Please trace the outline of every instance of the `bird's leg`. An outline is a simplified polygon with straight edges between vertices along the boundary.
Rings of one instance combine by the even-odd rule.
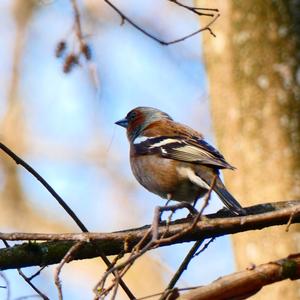
[[[195,208],[197,203],[197,202],[199,198],[200,197],[196,197],[194,201],[193,202],[193,208],[197,209]]]
[[[172,198],[172,194],[170,193],[168,193],[167,196],[167,201],[165,205],[165,206],[169,206],[168,205],[170,202]]]
[[[199,213],[197,209],[196,210],[196,205],[199,199],[199,197],[196,197],[194,201],[193,200],[193,205],[192,206],[195,211],[193,214],[192,212],[188,215],[192,217]]]
[[[166,221],[166,228],[167,226],[166,232],[170,231],[169,230],[169,227],[172,217],[174,213],[174,211],[172,211],[170,215],[168,217]],[[169,192],[167,195],[167,199],[168,199],[166,202],[165,207],[168,207],[169,202],[170,203],[172,196]]]
[[[172,195],[173,194],[169,193],[167,195],[167,200],[165,206],[166,207],[168,207],[168,205],[171,201]],[[171,222],[171,219],[174,213],[173,210],[167,219],[166,222],[167,227],[168,227],[170,222]],[[162,213],[161,214],[162,216]]]
[[[173,213],[178,209],[184,208],[188,209],[191,215],[194,215],[198,213],[194,206],[187,202],[181,202],[175,205],[169,206],[168,205],[169,210],[173,211],[171,212]],[[169,202],[170,202],[172,198],[172,194],[170,193],[167,194],[167,199],[166,206],[167,206]],[[196,198],[195,201],[197,200]]]
[[[191,214],[194,215],[198,213],[198,212],[190,203],[186,202],[179,202],[179,203],[172,205],[159,207],[161,208],[161,212],[166,211],[172,211],[174,213],[177,209],[181,209],[184,208],[188,209]]]
[[[194,206],[187,202],[182,202],[178,204],[181,204],[181,206],[178,205],[179,207],[188,209],[190,213],[190,215],[192,215],[193,216],[198,214],[198,212],[196,208]]]

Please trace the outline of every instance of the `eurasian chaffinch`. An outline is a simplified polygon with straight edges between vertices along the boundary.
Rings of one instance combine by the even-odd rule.
[[[130,145],[130,162],[133,173],[139,183],[151,192],[169,200],[182,201],[192,203],[205,194],[211,185],[216,175],[216,181],[213,189],[218,195],[228,209],[238,215],[246,215],[245,211],[241,206],[227,190],[219,177],[219,169],[234,169],[215,148],[208,144],[200,133],[185,125],[176,122],[167,114],[157,109],[149,107],[137,107],[129,112],[125,118],[115,123],[127,129],[127,135]]]

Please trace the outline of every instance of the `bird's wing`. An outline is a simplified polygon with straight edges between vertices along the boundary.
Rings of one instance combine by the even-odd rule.
[[[142,137],[135,140],[133,145],[135,153],[139,155],[153,154],[157,154],[163,157],[180,161],[188,162],[212,166],[219,168],[223,168],[234,169],[216,149],[203,140],[203,138],[195,136],[191,137],[185,136],[160,136],[158,137]]]

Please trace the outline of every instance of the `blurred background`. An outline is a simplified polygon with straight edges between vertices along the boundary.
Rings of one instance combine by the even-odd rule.
[[[152,106],[168,112],[174,119],[188,124],[204,133],[213,144],[207,95],[207,82],[201,55],[200,35],[171,46],[163,46],[139,32],[127,23],[120,27],[121,18],[110,7],[101,1],[78,1],[84,33],[92,51],[92,62],[87,65],[83,59],[82,67],[76,67],[68,74],[63,73],[63,60],[55,58],[55,49],[61,40],[67,41],[68,47],[77,47],[73,29],[74,17],[70,1],[20,1],[1,0],[0,5],[0,83],[1,140],[35,168],[67,202],[90,231],[112,231],[140,226],[151,223],[155,205],[163,205],[165,201],[143,189],[135,180],[131,173],[128,157],[128,144],[125,131],[113,123],[124,117],[128,111],[137,106]],[[15,165],[12,160],[1,154],[1,231],[60,232],[78,232],[76,225],[43,187],[25,170]],[[192,13],[166,1],[127,1],[113,1],[127,15],[142,27],[163,40],[171,40],[185,35],[200,28],[198,18]],[[153,251],[140,260],[125,279],[138,297],[161,291],[169,280],[191,246],[187,244]],[[204,254],[197,257],[182,278],[180,286],[191,286],[211,282],[217,275],[228,273],[234,270],[229,238],[221,238],[216,240]],[[66,299],[92,298],[92,290],[104,269],[103,263],[97,259],[71,263],[64,267],[62,274],[63,291]],[[49,267],[34,281],[51,299],[55,299],[57,292],[53,283],[53,267]],[[13,270],[5,272],[11,284],[12,298],[34,293]],[[204,261],[216,261],[198,279],[193,276],[197,267],[205,265]],[[214,198],[207,211],[214,211],[222,207],[218,199]],[[217,260],[220,246],[227,259]],[[26,274],[33,272],[32,268],[25,270]],[[6,291],[1,289],[2,298]],[[145,277],[139,276],[142,270]]]
[[[230,189],[243,205],[272,201],[286,200],[299,196],[299,109],[300,105],[299,32],[299,18],[298,1],[254,1],[247,5],[237,1],[183,1],[187,5],[196,5],[220,9],[221,17],[212,28],[217,35],[216,39],[206,31],[183,42],[168,46],[163,46],[143,34],[126,22],[121,26],[121,17],[105,3],[99,0],[78,1],[84,37],[92,50],[92,60],[87,63],[84,59],[67,74],[63,72],[63,60],[55,57],[56,46],[62,40],[67,42],[67,51],[76,51],[77,44],[74,28],[74,14],[70,0],[0,0],[0,140],[32,165],[64,199],[90,231],[107,232],[140,226],[151,223],[155,206],[164,204],[163,200],[143,189],[133,178],[128,159],[128,144],[125,131],[114,124],[136,106],[152,106],[167,112],[176,120],[187,124],[204,134],[207,141],[218,147],[230,163],[238,167],[238,171],[232,172],[225,177]],[[27,172],[2,153],[0,157],[0,230],[4,232],[80,232],[75,224],[44,188]],[[168,1],[113,0],[115,5],[144,29],[160,39],[168,41],[184,36],[205,25],[210,19],[206,17],[199,18],[191,12]],[[162,291],[180,264],[191,245],[183,244],[152,251],[139,260],[125,277],[126,282],[136,296],[140,297]],[[215,240],[205,252],[195,258],[179,282],[178,287],[202,285],[235,270],[231,241],[227,236]],[[61,277],[65,299],[92,299],[92,290],[106,267],[98,259],[70,263],[63,268]],[[243,235],[235,242],[238,266],[245,269],[250,262],[261,263],[267,258],[259,256],[263,248],[268,260],[286,255],[299,247],[292,231],[276,254],[263,236],[250,238]],[[54,266],[49,266],[33,282],[51,299],[58,298],[54,282]],[[14,270],[4,272],[10,284],[12,298],[35,294]],[[214,194],[206,212],[214,212],[223,206]],[[7,290],[0,288],[0,299],[4,299]],[[36,268],[28,268],[23,271],[29,276]],[[126,299],[120,290],[117,299]],[[261,241],[265,241],[261,249],[256,248]],[[211,128],[214,120],[215,136]]]

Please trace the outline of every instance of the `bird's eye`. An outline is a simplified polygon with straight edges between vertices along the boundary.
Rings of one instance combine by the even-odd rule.
[[[130,121],[134,120],[136,117],[136,112],[132,111],[134,112],[130,112],[127,117],[127,120]]]

